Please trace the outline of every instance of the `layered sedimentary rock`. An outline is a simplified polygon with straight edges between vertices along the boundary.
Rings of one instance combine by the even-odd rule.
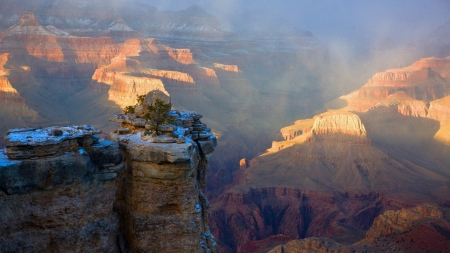
[[[240,72],[239,67],[236,65],[227,65],[219,63],[215,63],[212,65],[216,68],[227,71],[232,72],[236,72],[236,73]]]
[[[398,234],[404,232],[408,229],[413,226],[415,222],[420,224],[419,220],[428,219],[444,219],[444,214],[438,207],[434,206],[427,205],[423,205],[408,209],[403,209],[396,211],[389,210],[385,212],[381,215],[376,218],[372,226],[367,233],[365,239],[370,242],[373,242],[375,238],[392,234]]]
[[[25,99],[13,85],[20,83],[28,83],[28,87],[33,87],[33,81],[30,75],[29,67],[24,66],[23,67],[11,69],[4,66],[8,61],[10,57],[9,53],[5,53],[0,55],[0,113],[3,119],[3,123],[0,127],[0,131],[3,132],[10,128],[18,126],[24,126],[35,123],[42,122],[43,120],[38,113],[27,105]],[[2,137],[0,140],[0,147],[3,147]]]
[[[169,125],[161,125],[159,130],[163,135],[152,136],[144,134],[153,120],[130,115],[117,115],[111,118],[114,122],[121,122],[121,127],[110,136],[116,142],[103,140],[96,136],[102,132],[87,125],[60,127],[11,129],[5,138],[6,148],[0,152],[0,210],[2,214],[0,221],[0,252],[38,252],[42,251],[61,252],[216,252],[216,241],[209,231],[208,222],[209,203],[201,190],[205,188],[209,157],[218,143],[208,127],[199,120],[203,117],[194,112],[174,111],[168,113],[173,123]],[[154,105],[159,97],[170,104],[170,98],[160,91],[155,91],[146,95],[143,106]]]
[[[345,246],[327,238],[309,238],[302,240],[298,240],[292,241],[286,244],[278,246],[267,252],[270,253],[350,253],[351,251],[345,247]]]
[[[444,94],[449,94],[450,84],[437,72],[429,68],[425,69],[415,70],[405,69],[395,69],[385,72],[376,74],[360,89],[359,94],[361,98],[378,99],[386,98],[389,95],[398,91],[405,91],[411,98],[418,99],[430,99],[428,100],[439,98]]]
[[[399,105],[412,107],[408,103],[413,100],[424,101],[429,101],[442,98],[450,94],[450,83],[448,78],[449,72],[450,58],[436,58],[432,57],[422,59],[414,63],[410,66],[400,69],[391,69],[384,72],[377,73],[359,90],[351,94],[341,97],[341,99],[346,101],[348,110],[364,112],[380,103],[391,103],[397,100]],[[427,113],[420,113],[422,118]],[[399,107],[399,111],[403,110]]]
[[[406,252],[445,252],[450,245],[450,239],[448,238],[449,228],[449,223],[448,210],[434,206],[428,205],[421,205],[413,208],[403,209],[396,211],[389,210],[377,217],[368,232],[365,239],[351,245],[347,243],[340,243],[328,238],[309,238],[301,240],[295,240],[283,245],[278,246],[269,251],[270,253],[283,252],[289,253],[298,252],[321,252],[325,253],[330,252],[381,252],[385,251]]]
[[[82,0],[75,3],[66,0],[60,1],[52,0],[48,2],[34,2],[26,6],[23,6],[13,1],[6,0],[2,6],[0,22],[2,27],[10,25],[17,20],[17,16],[23,11],[32,11],[39,14],[38,17],[46,25],[52,25],[59,26],[73,34],[80,34],[94,36],[109,35],[116,37],[117,30],[122,35],[126,35],[133,32],[130,29],[149,35],[169,39],[192,39],[208,41],[224,41],[223,37],[227,36],[230,32],[220,26],[216,18],[198,7],[192,7],[185,10],[173,12],[158,11],[157,9],[146,4],[135,2],[118,1],[117,3],[113,4],[103,0]],[[118,39],[123,38],[120,35]]]
[[[325,107],[325,112],[310,119],[300,120],[280,131],[285,141],[274,141],[267,152],[245,163],[234,175],[233,183],[211,212],[214,222],[212,230],[223,245],[223,252],[244,252],[245,241],[257,242],[278,234],[294,238],[325,236],[347,240],[359,237],[360,231],[368,229],[376,216],[386,209],[394,209],[420,203],[446,204],[449,200],[450,192],[447,185],[450,181],[448,153],[448,125],[446,120],[447,102],[449,83],[446,76],[448,60],[431,58],[420,61],[407,68],[377,74],[359,90],[342,97]],[[262,197],[253,193],[269,191],[269,189],[283,189],[301,192],[305,195],[299,198],[309,209],[303,212],[293,210],[302,210],[291,197],[276,194]],[[341,202],[346,210],[339,211],[331,207]],[[367,209],[358,205],[359,201],[367,201],[371,207]],[[321,209],[314,209],[314,204],[321,200]],[[382,196],[382,200],[369,198],[368,196]],[[305,217],[304,212],[321,219]],[[317,245],[309,249],[321,252]],[[337,197],[336,192],[344,192],[343,197]],[[307,230],[306,234],[291,232]],[[275,228],[269,232],[261,228]],[[423,237],[418,229],[413,232]],[[348,198],[360,194],[360,198]]]
[[[261,240],[267,239],[272,235],[282,235],[292,239],[316,236],[330,236],[334,235],[331,227],[338,222],[345,223],[352,227],[365,230],[369,228],[373,218],[380,214],[386,208],[395,208],[399,203],[390,201],[383,196],[375,194],[354,194],[342,191],[326,194],[284,187],[272,188],[255,188],[242,192],[235,191],[226,193],[211,211],[211,229],[218,240],[220,252],[247,252],[249,242],[256,244]],[[282,243],[286,241],[282,236],[277,239],[273,238],[273,243]],[[356,236],[354,242],[363,239],[364,235],[360,237]]]
[[[429,118],[437,120],[443,123],[450,123],[450,96],[445,96],[447,97],[430,102],[429,110],[429,114],[427,115]]]
[[[285,127],[280,130],[280,132],[285,140],[291,140],[300,135],[310,132],[313,125],[314,119],[309,119],[311,120],[299,120],[295,121],[293,125]]]
[[[112,121],[121,122],[121,127],[110,137],[119,143],[124,153],[126,161],[125,172],[120,175],[119,183],[121,189],[118,193],[115,208],[122,218],[122,224],[131,252],[215,252],[216,244],[215,239],[209,231],[208,222],[209,203],[201,191],[206,185],[206,174],[209,156],[213,151],[216,145],[216,138],[200,120],[202,116],[193,112],[171,111],[169,115],[173,118],[173,124],[160,126],[163,135],[157,136],[145,135],[145,127],[149,128],[148,124],[145,119],[131,115],[117,115],[111,118]],[[151,96],[149,92],[143,106],[154,103],[155,98],[147,100]]]
[[[113,210],[113,204],[116,192],[115,179],[124,166],[117,144],[110,141],[100,140],[96,135],[99,131],[88,126],[73,126],[69,127],[53,127],[41,129],[14,129],[9,131],[5,140],[7,148],[0,153],[0,209],[2,213],[0,220],[0,252],[37,252],[42,251],[63,252],[98,251],[107,252],[118,252],[116,241],[119,227],[119,218]]]

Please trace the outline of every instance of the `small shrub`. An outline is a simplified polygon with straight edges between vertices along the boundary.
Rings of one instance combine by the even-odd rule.
[[[135,107],[133,106],[126,106],[123,110],[124,114],[134,114],[135,112]]]
[[[145,102],[146,95],[137,95],[137,102],[136,106],[144,105],[143,104],[144,100]]]
[[[171,109],[170,104],[166,103],[157,97],[156,100],[153,105],[148,105],[147,108],[148,112],[144,115],[144,119],[145,119],[151,124],[150,131],[153,134],[159,135],[161,134],[159,130],[161,125],[164,124],[169,124],[173,122],[172,118],[168,116],[168,113]]]

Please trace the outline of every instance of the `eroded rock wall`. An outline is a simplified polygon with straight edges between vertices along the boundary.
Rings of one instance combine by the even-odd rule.
[[[202,191],[206,185],[206,173],[209,157],[216,145],[216,138],[211,134],[210,129],[200,122],[201,115],[191,112],[171,111],[170,115],[174,120],[174,124],[162,126],[163,135],[159,136],[145,135],[145,120],[135,115],[116,115],[111,121],[120,122],[121,126],[116,133],[111,134],[111,138],[119,143],[125,158],[125,170],[119,176],[118,182],[119,188],[115,205],[115,209],[121,218],[122,229],[125,233],[131,252],[216,252],[216,242],[209,230],[208,223],[209,204]]]
[[[96,130],[86,126],[60,128],[34,129],[18,129],[10,131],[5,139],[7,148],[1,152],[0,157],[0,232],[0,252],[118,252],[116,240],[119,227],[119,219],[113,208],[116,190],[115,181],[117,174],[124,167],[117,143],[101,140],[95,137]]]

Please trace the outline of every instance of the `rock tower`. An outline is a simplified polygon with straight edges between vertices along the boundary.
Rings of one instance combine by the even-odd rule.
[[[209,204],[202,191],[205,185],[209,157],[218,143],[208,127],[199,120],[203,117],[194,112],[172,110],[167,113],[173,123],[161,125],[157,136],[146,135],[149,120],[132,114],[115,116],[110,119],[121,123],[120,129],[111,134],[112,141],[102,140],[96,135],[102,132],[89,126],[50,127],[41,129],[14,129],[9,131],[5,139],[6,149],[0,151],[0,230],[0,252],[193,252],[216,253],[216,242],[209,230],[208,221]]]
[[[146,135],[146,127],[149,128],[148,121],[133,114],[113,116],[110,120],[121,123],[120,128],[110,136],[119,144],[125,158],[125,170],[119,177],[118,183],[120,189],[116,201],[116,209],[122,219],[122,229],[130,246],[131,252],[215,252],[216,242],[209,230],[207,219],[209,210],[208,201],[201,191],[205,186],[205,178],[209,155],[213,152],[217,142],[215,137],[207,126],[200,121],[203,116],[193,112],[171,110],[168,115],[172,120],[172,124],[165,124],[160,127],[160,135],[156,136]],[[147,96],[142,107],[145,108],[157,98],[170,104],[170,99],[162,92],[152,91]]]

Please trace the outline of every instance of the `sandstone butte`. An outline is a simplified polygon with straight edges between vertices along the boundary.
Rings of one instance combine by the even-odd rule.
[[[110,37],[79,37],[71,35],[52,26],[42,26],[32,12],[22,12],[17,24],[0,33],[0,111],[5,122],[2,126],[2,131],[15,126],[33,126],[49,124],[53,122],[64,124],[74,121],[79,122],[88,122],[110,129],[106,115],[119,112],[121,107],[135,103],[136,95],[145,94],[155,88],[178,97],[181,102],[187,93],[202,97],[201,86],[220,87],[215,70],[197,64],[190,49],[175,49],[159,43],[156,39],[132,38],[122,42],[116,42]],[[123,20],[118,20],[109,30],[117,31],[124,28]],[[100,108],[107,113],[95,112],[88,108]],[[66,107],[56,102],[63,98],[67,103]],[[203,97],[195,100],[206,102],[210,100]],[[188,108],[190,104],[178,107]],[[68,120],[66,115],[72,115]],[[83,113],[84,109],[90,110]]]
[[[262,64],[265,69],[270,68],[271,73],[280,73],[284,66],[297,61],[319,61],[324,54],[317,54],[320,48],[313,37],[299,38],[308,42],[307,48],[302,44],[301,54],[290,54],[273,52],[267,54],[254,47],[250,49],[258,52],[241,55],[241,49],[248,47],[246,43],[231,41],[233,45],[231,51],[228,42],[199,47],[184,43],[190,49],[168,46],[157,40],[138,37],[124,40],[113,37],[111,30],[121,29],[122,25],[137,24],[138,15],[124,16],[125,24],[112,13],[104,10],[102,1],[94,0],[76,4],[100,7],[97,17],[89,17],[101,24],[114,24],[103,30],[96,33],[87,25],[75,29],[68,23],[83,20],[87,14],[71,10],[67,18],[67,1],[59,1],[49,13],[42,9],[36,12],[42,23],[32,13],[26,12],[21,15],[21,22],[0,33],[0,54],[9,54],[4,68],[11,74],[5,77],[17,93],[0,93],[0,103],[1,133],[12,127],[34,127],[50,125],[88,124],[109,132],[115,127],[108,121],[108,115],[119,113],[122,106],[135,103],[136,95],[144,94],[155,88],[171,94],[175,102],[174,107],[202,111],[217,135],[226,139],[232,144],[242,141],[239,136],[249,136],[253,142],[259,142],[253,127],[262,128],[274,127],[261,117],[270,118],[274,115],[286,119],[285,113],[266,113],[277,108],[271,105],[281,101],[294,108],[311,103],[300,100],[290,92],[278,92],[274,97],[271,92],[260,93],[259,83],[269,83],[268,79],[278,79],[278,77],[263,77],[264,82],[260,82],[258,70],[246,77],[237,65]],[[222,176],[221,171],[226,171],[232,160],[240,158],[243,152],[249,153],[264,145],[243,141],[238,148],[219,148],[216,152],[226,153],[210,161],[215,164],[208,186],[218,189],[227,183],[227,177]],[[12,1],[6,0],[0,11],[4,18],[9,15],[6,10],[16,11],[18,4]],[[27,7],[32,10],[43,3],[37,2]],[[265,40],[257,42],[261,46],[269,48]],[[283,64],[267,64],[265,59]],[[132,13],[141,13],[140,10],[133,9]],[[1,136],[0,147],[4,146]],[[271,139],[265,136],[263,142]],[[259,133],[263,133],[263,129],[257,129]],[[243,123],[252,120],[252,124]],[[127,8],[132,4],[127,2]],[[257,75],[258,79],[250,77]]]
[[[146,120],[132,114],[111,116],[112,121],[121,123],[119,129],[111,134],[112,141],[99,139],[100,130],[84,125],[60,127],[13,129],[9,130],[5,139],[6,149],[0,151],[0,248],[0,252],[203,252],[216,252],[216,242],[208,227],[209,204],[201,190],[205,187],[209,157],[218,143],[208,127],[200,121],[202,115],[192,112],[171,110],[169,114],[174,123],[161,127],[162,135],[154,137],[145,135]]]
[[[364,239],[364,234],[372,225],[379,226],[374,219],[385,211],[427,203],[446,205],[450,200],[449,144],[450,80],[448,74],[450,70],[450,58],[424,58],[408,67],[375,74],[361,89],[330,102],[314,118],[298,120],[292,125],[280,130],[285,141],[274,141],[268,151],[248,161],[242,160],[238,171],[234,172],[234,182],[223,196],[213,200],[214,204],[211,213],[211,229],[218,239],[220,252],[251,252],[251,248],[267,244],[267,240],[285,242],[287,237],[294,239],[310,237],[327,237],[348,245]],[[314,252],[349,252],[347,248],[329,239],[306,239],[299,244]],[[426,233],[421,233],[422,227],[404,237],[426,238]],[[334,249],[330,251],[322,250],[324,244]],[[448,243],[447,224],[443,233]],[[419,244],[408,244],[412,250]],[[294,248],[299,249],[298,243],[293,241]],[[281,252],[298,252],[286,250],[289,244]],[[423,224],[428,228],[434,229],[432,225]],[[368,231],[368,241],[373,233]]]

